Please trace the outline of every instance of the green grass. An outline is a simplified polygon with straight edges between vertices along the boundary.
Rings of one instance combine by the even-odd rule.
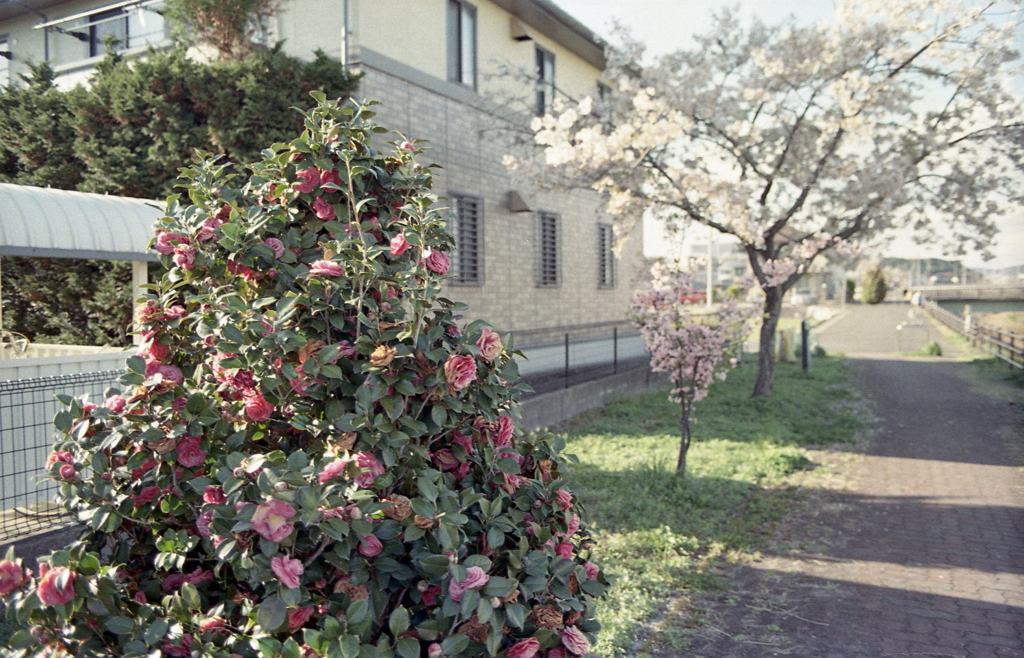
[[[752,364],[735,369],[726,381],[717,383],[695,410],[694,441],[688,454],[688,474],[681,479],[674,473],[679,443],[678,406],[667,401],[667,389],[617,401],[579,417],[561,427],[580,463],[569,468],[567,479],[582,496],[591,526],[598,533],[598,559],[618,583],[598,613],[604,627],[594,651],[601,655],[618,655],[631,649],[641,622],[659,612],[670,599],[724,586],[715,574],[715,563],[740,559],[764,546],[778,522],[800,494],[783,485],[787,475],[813,466],[800,446],[850,443],[867,422],[856,414],[842,361],[817,358],[810,376],[802,374],[796,365],[778,364],[773,397],[750,398],[756,371]]]

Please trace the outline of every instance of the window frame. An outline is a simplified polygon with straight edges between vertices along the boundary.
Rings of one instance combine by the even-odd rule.
[[[615,254],[613,249],[614,241],[614,228],[612,224],[604,223],[598,223],[598,289],[614,289],[617,285],[617,271]]]
[[[483,197],[455,192],[450,192],[448,196],[451,201],[451,211],[449,217],[449,234],[455,239],[455,247],[452,253],[451,276],[446,280],[453,285],[466,286],[483,286],[485,269],[484,250],[484,213],[485,205]],[[467,228],[464,223],[469,218],[463,215],[463,207],[466,202],[471,202],[475,207],[475,212],[473,229],[474,250],[472,257],[475,262],[475,272],[470,276],[466,276],[466,266],[464,241],[469,237],[463,234]]]
[[[477,7],[464,0],[448,0],[446,12],[447,34],[447,73],[448,81],[473,90],[477,91],[478,65],[478,16]],[[468,45],[471,50],[471,73],[467,76],[464,57],[467,46],[464,42],[464,30],[463,19],[466,15],[472,18],[472,43]],[[466,77],[471,77],[471,82],[466,82]]]
[[[536,237],[537,243],[535,267],[535,282],[537,287],[548,288],[560,287],[562,283],[562,229],[561,214],[551,211],[537,210],[536,215]],[[548,239],[545,224],[549,219],[552,224],[553,238]],[[549,262],[550,268],[554,273],[552,278],[546,277]],[[550,258],[547,258],[546,250],[554,255]]]
[[[554,52],[535,44],[534,51],[535,83],[535,105],[534,110],[536,116],[545,116],[551,108],[555,97],[556,61]],[[545,79],[546,65],[550,60],[550,79]]]
[[[121,19],[123,23],[123,34],[118,45],[114,50],[118,51],[127,50],[130,42],[129,22],[129,14],[121,7],[92,13],[88,17],[88,39],[89,57],[99,57],[105,54],[104,37],[97,38],[97,27],[105,23],[114,23],[114,19]]]

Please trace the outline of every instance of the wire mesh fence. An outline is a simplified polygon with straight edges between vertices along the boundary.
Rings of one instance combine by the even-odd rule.
[[[54,432],[51,420],[61,407],[56,394],[89,395],[93,401],[102,400],[104,390],[113,384],[122,371],[118,370],[6,381],[0,382],[0,543],[71,521],[53,501],[58,485],[44,477],[45,461],[52,447]]]

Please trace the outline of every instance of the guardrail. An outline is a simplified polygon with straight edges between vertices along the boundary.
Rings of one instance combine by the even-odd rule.
[[[975,346],[1005,361],[1013,367],[1024,371],[1024,336],[997,328],[972,322],[968,323],[962,318],[940,307],[936,302],[926,299],[923,303],[923,308],[938,321],[966,338]]]

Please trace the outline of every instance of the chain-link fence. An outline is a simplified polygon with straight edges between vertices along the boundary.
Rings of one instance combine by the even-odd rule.
[[[103,390],[114,384],[121,370],[6,381],[0,382],[0,543],[70,521],[62,510],[53,503],[58,485],[44,477],[44,466],[53,443],[54,433],[52,418],[62,408],[55,396],[61,394],[78,396],[87,394],[94,403],[103,400]]]

